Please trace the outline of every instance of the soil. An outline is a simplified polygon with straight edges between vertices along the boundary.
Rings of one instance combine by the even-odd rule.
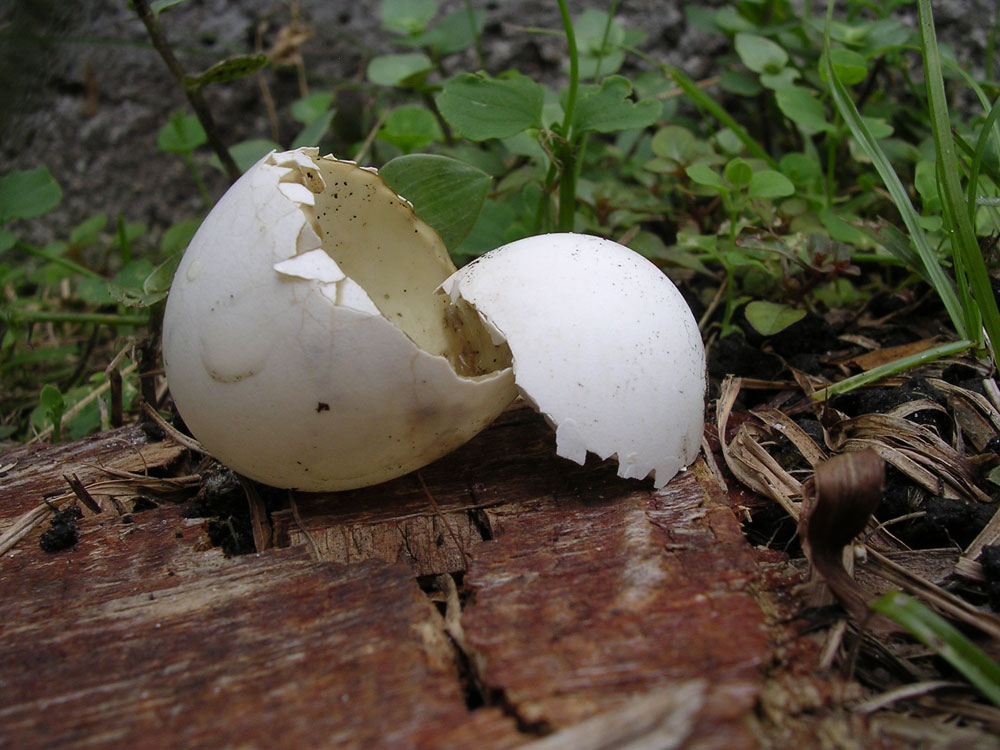
[[[55,0],[13,0],[0,6],[0,76],[5,94],[0,99],[0,173],[45,164],[63,188],[63,203],[42,222],[23,222],[15,228],[26,241],[43,242],[65,237],[71,227],[100,212],[149,225],[151,242],[175,221],[200,215],[205,209],[181,159],[156,150],[156,135],[171,113],[186,106],[183,93],[149,43],[145,28],[121,0],[83,0],[69,4]],[[365,132],[362,109],[368,93],[363,85],[366,62],[378,54],[401,51],[379,27],[376,2],[302,0],[291,4],[274,0],[188,0],[161,14],[161,25],[186,71],[199,71],[228,56],[254,52],[258,28],[266,50],[281,27],[291,21],[293,8],[314,33],[301,49],[311,91],[338,90],[337,146],[344,148]],[[511,68],[556,86],[564,77],[565,46],[560,37],[530,32],[528,28],[557,29],[561,26],[556,4],[516,0],[480,0],[472,4],[487,11],[483,41],[485,70],[495,73]],[[704,33],[688,24],[682,3],[657,0],[623,0],[616,13],[627,27],[646,32],[640,48],[657,59],[680,67],[695,80],[717,73],[716,60],[727,44],[721,37]],[[252,77],[207,89],[208,102],[226,143],[270,136],[269,120],[257,81]],[[957,55],[974,67],[983,59],[993,4],[987,0],[943,0],[933,5],[940,38],[953,41]],[[300,95],[296,70],[285,68],[265,72],[281,121],[281,142],[287,144],[296,132],[288,116],[288,104]],[[448,73],[477,68],[471,51],[445,59]],[[228,184],[221,172],[203,167],[211,196],[218,198]],[[441,1],[442,12],[464,7],[462,0]],[[574,14],[586,7],[603,7],[603,3],[569,3]],[[703,0],[699,6],[719,6],[722,0]],[[198,161],[208,161],[205,148]]]

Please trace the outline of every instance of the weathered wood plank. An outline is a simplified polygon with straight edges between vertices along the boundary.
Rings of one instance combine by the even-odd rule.
[[[487,735],[493,747],[510,747],[521,740],[513,722],[495,710],[471,714],[465,706],[452,649],[446,641],[441,620],[405,567],[373,562],[349,566],[309,561],[300,548],[230,559],[204,549],[200,525],[181,518],[172,507],[142,513],[131,525],[109,516],[90,516],[81,522],[81,539],[73,549],[49,556],[27,543],[6,555],[0,570],[0,728],[0,748],[141,747],[435,747],[442,727],[457,737]]]
[[[487,687],[497,692],[522,723],[544,731],[566,727],[672,681],[706,678],[710,685],[692,731],[696,747],[753,747],[744,719],[762,688],[761,666],[769,657],[762,612],[748,589],[758,570],[730,506],[702,464],[674,480],[663,492],[653,492],[650,483],[619,480],[611,463],[590,462],[583,468],[555,456],[553,435],[538,415],[518,408],[461,450],[424,470],[436,509],[413,476],[379,487],[331,496],[296,495],[298,517],[284,511],[279,522],[288,543],[305,543],[307,531],[321,557],[344,562],[370,558],[404,562],[417,574],[468,568],[464,579],[473,601],[460,617],[470,655]]]
[[[765,616],[751,592],[760,574],[728,503],[700,463],[658,493],[646,482],[620,480],[612,464],[592,461],[582,468],[555,456],[553,434],[531,410],[514,409],[467,446],[420,472],[380,486],[346,493],[289,496],[292,506],[273,515],[276,539],[294,547],[231,560],[208,548],[201,522],[184,519],[177,508],[165,507],[135,515],[131,525],[111,513],[85,517],[77,546],[50,556],[38,549],[38,528],[0,561],[0,663],[13,665],[0,684],[0,746],[111,747],[136,742],[161,746],[268,746],[305,743],[334,747],[509,748],[600,714],[609,717],[664,687],[701,679],[697,706],[679,707],[677,716],[689,716],[677,741],[688,747],[752,747],[748,718],[761,692],[763,669],[775,648],[764,633]],[[469,604],[450,630],[415,582],[415,576],[464,570]],[[487,707],[468,710],[460,670],[470,667],[486,690]],[[59,454],[37,453],[55,467],[19,487],[62,486]],[[53,446],[77,466],[100,462],[81,458],[82,447]],[[15,494],[1,487],[0,516],[8,517]]]
[[[462,618],[466,637],[488,685],[501,690],[524,722],[556,728],[567,726],[670,682],[704,677],[711,685],[686,747],[754,747],[742,717],[753,707],[762,684],[761,666],[769,657],[762,613],[747,588],[758,572],[732,513],[714,490],[714,485],[700,467],[680,476],[660,493],[636,489],[624,497],[605,498],[584,493],[487,510],[495,529],[502,529],[495,542],[475,547],[465,581],[473,597]]]
[[[85,485],[106,475],[105,468],[142,474],[168,466],[184,454],[185,449],[171,440],[151,441],[138,426],[128,426],[77,441],[54,444],[37,444],[18,448],[5,452],[0,460],[0,465],[12,467],[0,475],[0,533],[9,527],[17,517],[49,498],[71,492],[63,475],[77,475]]]

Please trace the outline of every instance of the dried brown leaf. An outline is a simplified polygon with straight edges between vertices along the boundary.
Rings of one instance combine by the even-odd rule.
[[[881,498],[884,475],[884,462],[873,450],[842,454],[818,464],[811,492],[806,491],[802,514],[799,521],[799,532],[806,555],[815,569],[824,579],[834,594],[857,622],[867,621],[869,614],[866,594],[843,566],[843,549],[864,529]]]

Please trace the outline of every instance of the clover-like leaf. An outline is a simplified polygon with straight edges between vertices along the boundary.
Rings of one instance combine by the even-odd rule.
[[[441,114],[454,129],[470,140],[481,141],[493,138],[507,138],[530,128],[540,128],[544,95],[542,87],[527,76],[515,75],[504,78],[491,78],[483,75],[461,74],[449,80],[435,100]]]
[[[379,174],[391,188],[411,202],[418,216],[437,231],[448,248],[456,248],[473,227],[488,193],[491,177],[480,170],[450,157],[428,154],[413,154],[392,159],[380,169]]]
[[[62,198],[61,187],[43,165],[30,170],[13,171],[0,178],[0,223],[19,218],[31,218],[43,215],[56,206]]]
[[[662,110],[662,105],[654,100],[643,100],[635,103],[629,98],[632,91],[631,85],[627,78],[619,76],[609,76],[598,86],[588,87],[584,89],[577,103],[573,119],[573,128],[579,133],[590,131],[608,133],[622,130],[641,129],[653,124],[658,118]]]

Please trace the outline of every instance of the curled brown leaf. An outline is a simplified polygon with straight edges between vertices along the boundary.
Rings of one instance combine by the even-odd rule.
[[[837,455],[817,465],[814,479],[804,487],[804,501],[799,523],[799,532],[805,553],[816,571],[822,576],[834,594],[856,621],[866,621],[869,612],[864,592],[843,566],[843,549],[864,529],[881,498],[884,479],[884,464],[882,458],[871,449]]]

